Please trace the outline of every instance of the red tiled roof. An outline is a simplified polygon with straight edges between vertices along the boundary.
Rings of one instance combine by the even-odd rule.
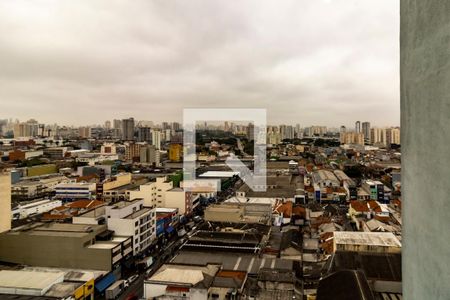
[[[240,280],[241,282],[244,281],[244,280],[246,276],[246,272],[242,271],[219,271],[216,276],[216,277],[231,278],[236,278]]]
[[[74,208],[93,208],[104,204],[105,203],[104,201],[94,200],[79,200],[66,204],[67,207]]]
[[[368,207],[366,202],[365,201],[361,201],[355,200],[356,201],[351,201],[350,205],[355,211],[360,212],[370,212],[369,207]]]
[[[64,214],[56,214],[44,213],[41,219],[44,220],[63,220],[67,219],[72,218],[72,215]]]
[[[369,200],[371,201],[367,201],[368,204],[370,208],[374,211],[378,213],[382,211],[381,208],[377,202],[373,200]]]
[[[298,206],[296,206],[292,208],[292,214],[295,216],[299,216],[305,218],[306,216],[306,209],[304,207]]]
[[[277,202],[275,205],[275,211],[281,214],[282,213],[284,217],[288,217],[288,218],[292,216],[292,212],[293,206],[292,202],[281,203],[281,201],[277,201]]]

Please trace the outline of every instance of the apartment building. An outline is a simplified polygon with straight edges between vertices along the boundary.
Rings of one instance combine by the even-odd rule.
[[[166,175],[161,177],[157,177],[155,181],[144,184],[139,186],[139,190],[129,191],[129,199],[131,200],[140,198],[144,200],[144,206],[150,208],[161,207],[165,207],[166,190],[167,191],[173,188],[173,182],[169,180]]]
[[[122,201],[105,207],[105,211],[107,219],[107,225],[109,230],[113,230],[117,235],[124,236],[131,236],[133,243],[133,255],[136,255],[149,247],[156,238],[156,210],[144,207],[144,199],[136,199],[132,201]]]

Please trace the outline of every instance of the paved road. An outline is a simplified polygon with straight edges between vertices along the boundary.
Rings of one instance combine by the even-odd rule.
[[[143,283],[145,275],[141,274],[138,279],[133,283],[120,295],[118,299],[121,300],[135,299],[139,299],[143,297]],[[133,296],[135,296],[138,298],[133,298]]]

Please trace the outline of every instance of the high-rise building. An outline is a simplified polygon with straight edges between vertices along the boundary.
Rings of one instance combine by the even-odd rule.
[[[173,162],[177,162],[181,161],[183,150],[183,148],[181,144],[177,144],[173,143],[169,145],[169,160]]]
[[[343,144],[349,144],[364,145],[364,136],[362,133],[350,132],[341,132],[340,135],[340,143]]]
[[[151,141],[151,128],[149,127],[138,127],[137,131],[138,133],[138,141],[141,142],[146,142],[150,143]]]
[[[361,123],[360,121],[356,121],[355,126],[355,131],[356,133],[360,133],[361,131]]]
[[[364,139],[366,143],[370,143],[370,122],[363,122],[362,125],[362,132],[364,135]]]
[[[255,137],[254,132],[255,134],[254,129],[254,125],[253,123],[249,123],[247,127],[247,136],[248,140],[254,140]]]
[[[181,128],[181,124],[177,122],[173,122],[171,125],[173,131],[175,132],[180,130]]]
[[[370,138],[370,143],[375,145],[377,144],[381,144],[385,145],[386,141],[386,131],[380,128],[371,128],[370,133],[371,131]]]
[[[164,141],[166,142],[170,142],[171,140],[172,135],[172,131],[169,127],[168,129],[165,129],[164,132]]]
[[[125,151],[125,159],[128,161],[132,161],[136,162],[139,161],[140,157],[140,151],[142,144],[137,144],[133,142],[129,143],[124,143],[126,144]]]
[[[0,169],[0,233],[7,231],[11,229],[11,176],[9,172],[4,171]]]
[[[311,126],[308,133],[309,133],[309,136],[324,136],[327,132],[327,127],[325,126]]]
[[[400,138],[401,134],[399,126],[391,129],[391,142],[392,144],[396,144],[400,145]]]
[[[295,137],[300,139],[303,138],[303,132],[301,127],[300,124],[296,124],[295,129]]]
[[[107,120],[106,122],[105,120],[105,128],[107,129],[111,129],[111,121]]]
[[[154,145],[141,145],[140,150],[140,163],[144,163],[152,165],[159,166],[160,164],[160,154],[159,152]]]
[[[155,129],[151,131],[152,137],[152,145],[154,145],[158,150],[161,149],[161,131],[156,129]]]
[[[293,139],[294,137],[294,127],[290,125],[286,126],[286,138],[289,139]]]
[[[26,122],[20,123],[16,123],[14,126],[13,133],[15,138],[22,137],[35,137],[39,135],[39,130],[40,126],[44,126],[43,124],[39,124],[36,120],[32,119],[31,119]]]
[[[170,129],[169,123],[167,122],[162,122],[161,126],[162,130]]]
[[[123,119],[122,122],[122,139],[125,140],[134,140],[134,131],[135,127],[134,118],[129,118],[127,119]]]
[[[84,138],[89,138],[91,135],[90,129],[92,128],[88,127],[79,127],[79,137]]]

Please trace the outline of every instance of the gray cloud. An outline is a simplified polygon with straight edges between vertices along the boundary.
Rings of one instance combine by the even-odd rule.
[[[81,124],[103,123],[106,119],[133,116],[138,119],[159,121],[168,120],[181,121],[182,109],[186,107],[266,107],[270,123],[350,125],[357,119],[370,121],[381,126],[399,124],[399,3],[395,0],[377,0],[214,1],[6,1],[0,1],[0,117],[35,118],[46,123]]]

